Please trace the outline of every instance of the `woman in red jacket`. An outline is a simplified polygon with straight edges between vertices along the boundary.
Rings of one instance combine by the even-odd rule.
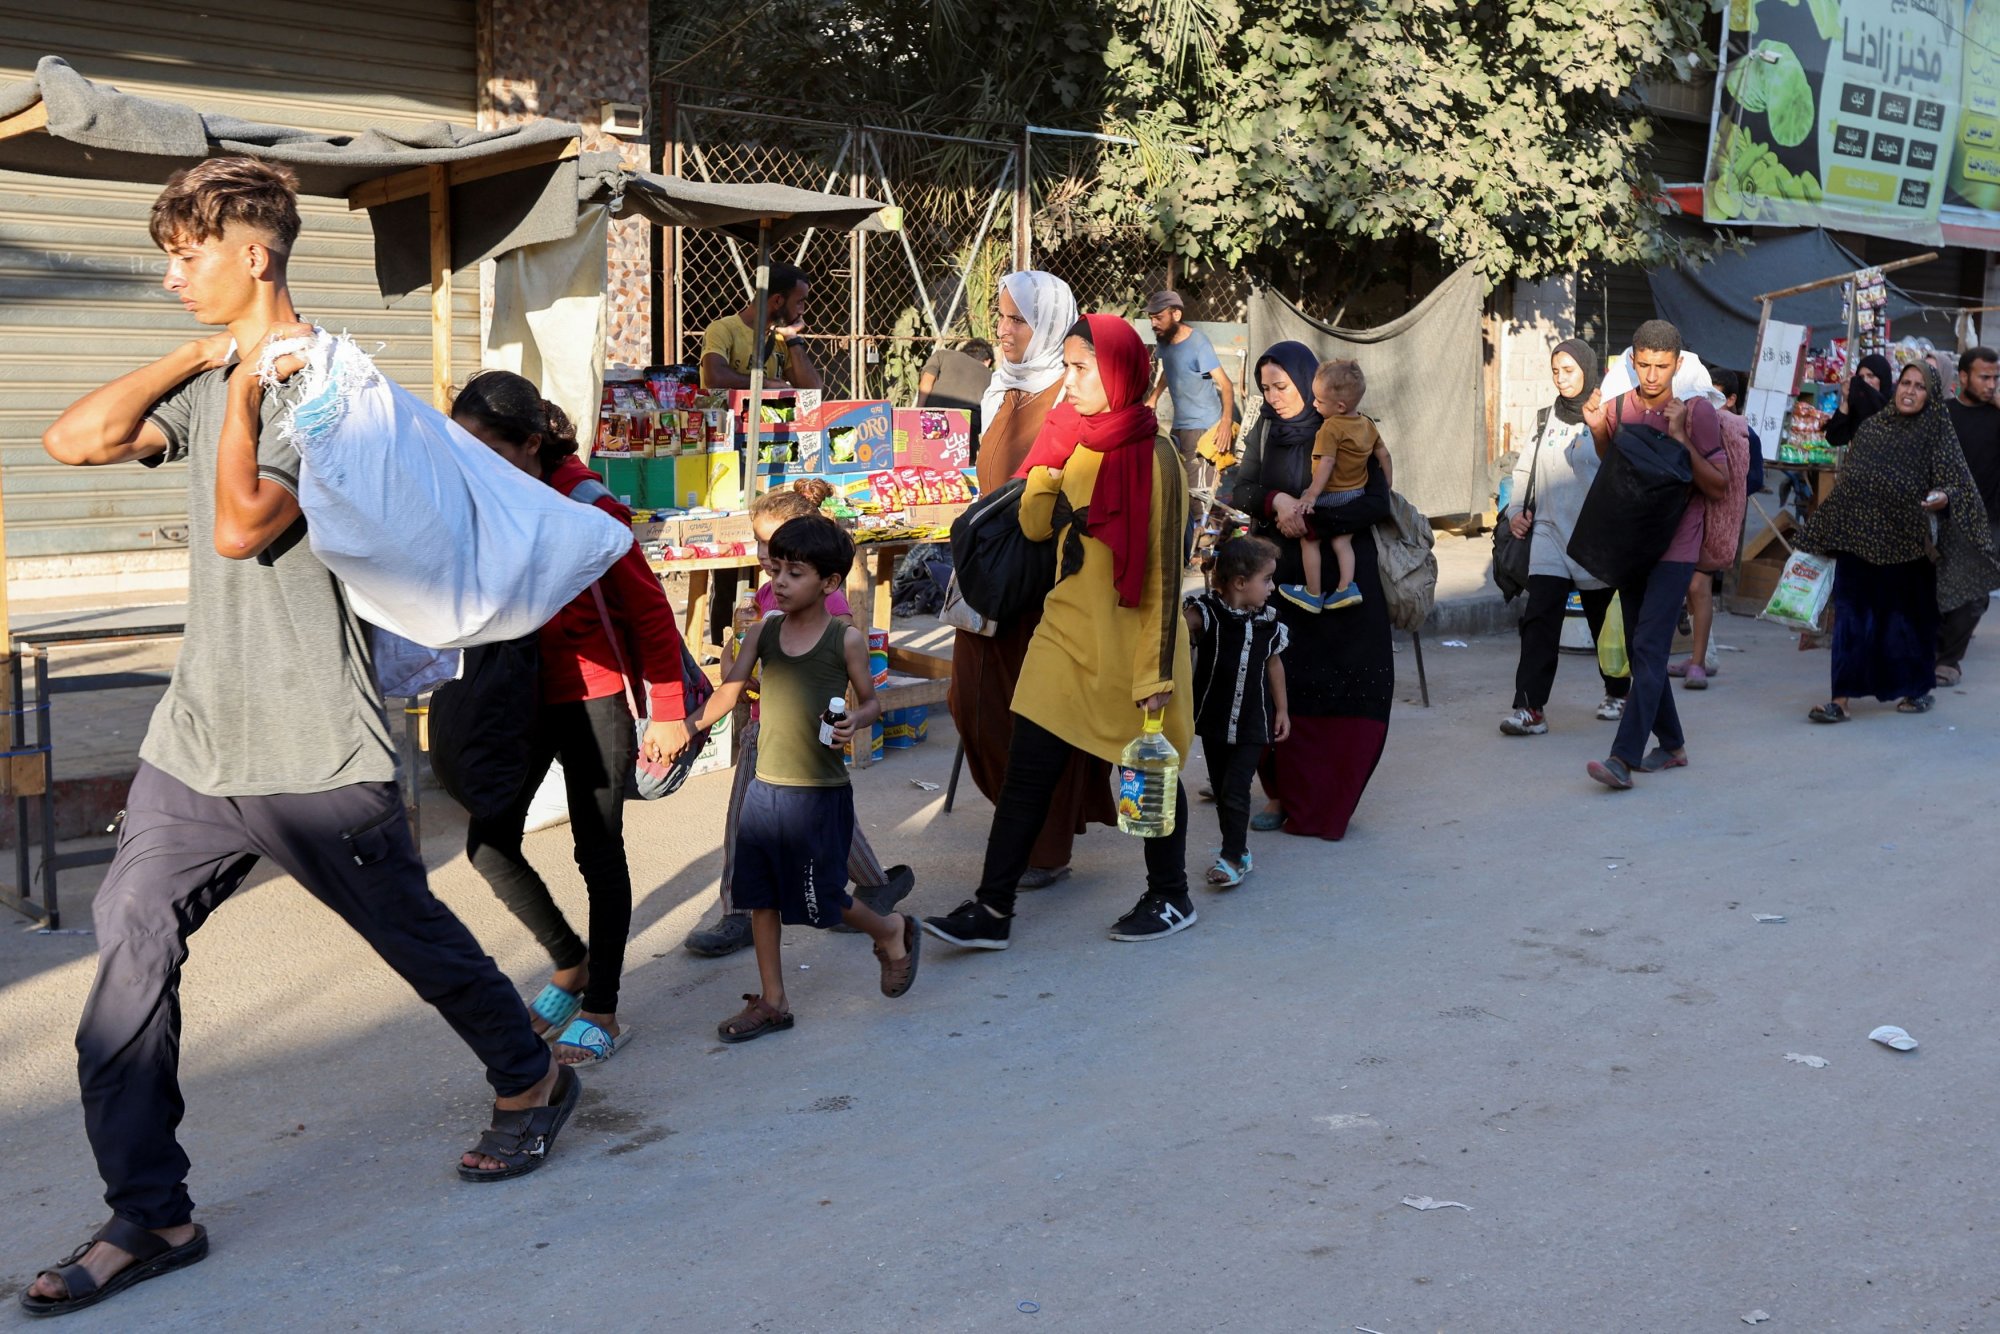
[[[626,690],[649,689],[649,725],[642,742],[648,760],[665,764],[687,744],[680,633],[666,594],[636,544],[595,585],[578,596],[539,632],[541,704],[532,722],[529,774],[516,801],[501,817],[471,822],[467,855],[498,896],[549,952],[555,969],[549,984],[531,1006],[539,1029],[557,1033],[556,1058],[571,1065],[601,1062],[615,1052],[624,1036],[615,1012],[631,913],[632,891],[622,831],[624,791],[639,744]],[[578,458],[574,429],[560,409],[544,400],[532,382],[507,371],[486,371],[470,379],[453,404],[452,420],[520,469],[628,524],[631,515]],[[553,759],[562,762],[577,864],[589,893],[589,945],[572,930],[522,849],[527,807]]]

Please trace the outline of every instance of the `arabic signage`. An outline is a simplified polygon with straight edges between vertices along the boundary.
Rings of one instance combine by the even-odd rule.
[[[1725,32],[1704,197],[1704,217],[1708,222],[1830,226],[1934,245],[1941,239],[1940,220],[2000,226],[2000,0],[1732,0]]]

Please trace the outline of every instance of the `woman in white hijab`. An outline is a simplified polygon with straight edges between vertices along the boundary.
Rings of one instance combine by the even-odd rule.
[[[1068,284],[1046,272],[1025,271],[1008,274],[1001,282],[997,300],[995,371],[982,402],[983,423],[976,463],[981,494],[1005,485],[1018,471],[1061,391],[1063,341],[1079,315]],[[1029,642],[1039,621],[1039,613],[1002,626],[992,637],[960,631],[956,637],[949,703],[974,783],[991,800],[997,800],[1004,782],[1012,732],[1011,703]],[[1115,823],[1107,765],[1078,753],[1069,765],[1019,888],[1040,889],[1068,875],[1073,841],[1088,822]]]

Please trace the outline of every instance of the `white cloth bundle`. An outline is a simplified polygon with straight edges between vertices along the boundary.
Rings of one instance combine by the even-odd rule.
[[[1691,352],[1683,351],[1672,381],[1671,391],[1675,397],[1685,401],[1703,397],[1718,409],[1726,399],[1714,386],[1711,378],[1701,359]],[[1605,374],[1599,390],[1604,402],[1636,388],[1637,380],[1632,348],[1628,348],[1614,360]]]
[[[446,650],[517,638],[538,630],[621,557],[633,542],[630,529],[594,506],[577,504],[518,469],[383,374],[349,338],[317,331],[311,340],[294,340],[268,349],[258,370],[269,384],[275,358],[292,352],[305,358],[294,403],[275,425],[300,452],[299,498],[313,552],[344,585],[360,617],[419,645]]]

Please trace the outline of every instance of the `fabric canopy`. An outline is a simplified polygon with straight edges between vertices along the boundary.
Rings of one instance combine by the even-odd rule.
[[[846,232],[867,223],[886,206],[870,199],[822,193],[778,184],[720,184],[617,168],[616,154],[586,154],[582,197],[610,199],[615,218],[640,218],[658,227],[682,227],[721,231],[753,245],[758,241],[760,219],[771,218],[770,237],[774,242],[817,228]],[[611,171],[597,170],[600,158],[610,160]]]
[[[488,132],[437,121],[396,133],[373,129],[350,134],[318,133],[200,112],[180,104],[128,95],[86,79],[58,56],[43,56],[31,79],[0,86],[0,121],[41,105],[48,115],[45,130],[0,139],[0,169],[73,178],[161,184],[174,172],[209,157],[240,154],[284,164],[295,171],[305,194],[345,198],[358,187],[414,168],[488,161],[498,169],[504,156],[540,147],[554,153],[581,136],[575,124],[540,120]],[[451,187],[452,268],[461,269],[518,246],[570,236],[577,227],[578,168],[573,158],[510,170]],[[391,301],[429,283],[428,204],[420,195],[368,209],[375,233],[378,287]]]
[[[1315,321],[1268,287],[1254,290],[1249,302],[1248,325],[1252,362],[1274,343],[1293,339],[1307,345],[1320,359],[1351,358],[1361,363],[1368,385],[1360,411],[1375,420],[1392,455],[1396,489],[1427,516],[1477,513],[1489,505],[1493,481],[1485,444],[1482,315],[1484,284],[1469,265],[1453,274],[1412,310],[1395,321],[1370,329],[1339,329]]]
[[[1657,313],[1679,329],[1684,345],[1713,365],[1746,369],[1753,363],[1761,310],[1758,295],[1846,274],[1866,266],[1824,231],[1816,229],[1757,240],[1737,253],[1723,252],[1700,264],[1659,269],[1648,275]],[[1843,285],[1835,284],[1772,302],[1772,318],[1821,330],[1845,330]],[[1924,313],[1924,306],[1889,281],[1887,315],[1892,322]]]

